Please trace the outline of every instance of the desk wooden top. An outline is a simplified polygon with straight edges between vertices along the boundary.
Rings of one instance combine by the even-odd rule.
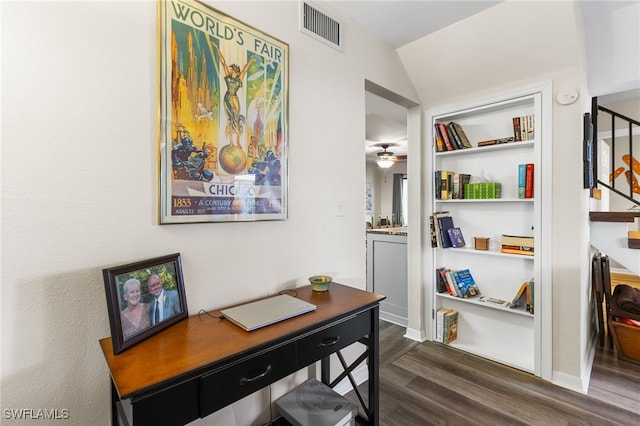
[[[338,317],[379,303],[386,297],[336,283],[332,283],[328,292],[313,292],[310,286],[295,288],[295,296],[316,305],[317,310],[249,332],[223,319],[216,319],[204,314],[189,317],[124,351],[117,355],[113,354],[112,338],[104,338],[99,341],[115,385],[121,398],[127,398],[137,393],[205,367],[209,365],[269,343]],[[220,315],[220,311],[213,311],[212,315]]]

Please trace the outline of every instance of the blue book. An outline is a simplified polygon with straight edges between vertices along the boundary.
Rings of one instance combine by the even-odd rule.
[[[454,227],[453,220],[451,216],[442,216],[437,218],[438,224],[441,240],[441,247],[444,248],[452,247],[451,240],[448,233],[448,229],[452,228]]]
[[[518,198],[524,199],[525,198],[526,176],[526,164],[519,164],[518,167]]]
[[[480,294],[479,290],[472,275],[471,274],[469,269],[465,269],[452,272],[452,274],[461,291],[462,297],[471,297],[476,296]]]
[[[465,242],[461,229],[458,227],[448,228],[447,232],[449,236],[452,246],[452,247],[456,248],[463,247],[465,246]]]

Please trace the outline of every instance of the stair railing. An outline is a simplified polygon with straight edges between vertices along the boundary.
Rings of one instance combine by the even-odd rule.
[[[585,160],[585,188],[590,188],[592,197],[597,186],[602,186],[640,207],[640,200],[636,199],[634,194],[640,195],[640,184],[634,174],[640,175],[640,162],[634,158],[633,145],[632,141],[634,131],[633,126],[640,126],[640,122],[597,104],[597,98],[593,96],[590,121],[585,116],[585,133],[584,138],[585,148],[584,152]],[[611,121],[610,165],[608,165],[610,181],[604,182],[599,178],[598,169],[598,116],[600,112],[609,114]],[[615,164],[616,154],[616,119],[624,121],[628,128],[627,138],[628,140],[627,151],[629,158],[626,170],[620,167],[616,169]],[[628,192],[624,192],[616,188],[615,178],[623,173],[626,175],[629,186]],[[620,137],[624,137],[624,133]]]

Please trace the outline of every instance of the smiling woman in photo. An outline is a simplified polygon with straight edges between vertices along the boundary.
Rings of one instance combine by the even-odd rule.
[[[135,279],[129,279],[124,283],[122,297],[126,303],[126,307],[121,312],[121,318],[122,330],[124,339],[127,339],[136,334],[148,328],[151,324],[150,305],[145,303],[141,303],[141,284],[139,280]]]

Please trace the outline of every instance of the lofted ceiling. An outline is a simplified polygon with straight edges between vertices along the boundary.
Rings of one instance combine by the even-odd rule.
[[[482,11],[503,1],[466,0],[446,1],[433,0],[411,1],[361,1],[337,0],[335,1],[323,1],[319,4],[327,4],[341,15],[349,18],[365,28],[377,37],[396,49],[411,42]],[[366,128],[365,149],[367,162],[375,162],[378,153],[383,151],[382,144],[390,145],[387,150],[400,157],[406,156],[408,151],[407,142],[406,108],[367,92],[366,97]]]
[[[466,0],[415,0],[411,1],[369,0],[321,0],[317,5],[325,5],[367,29],[376,37],[396,49],[483,11],[504,1]],[[382,143],[390,143],[389,151],[393,151],[397,155],[407,155],[406,130],[406,110],[402,107],[367,92],[366,105],[366,138],[365,147],[368,161],[374,161]],[[602,18],[608,16],[614,9],[624,7],[637,0],[625,1],[576,0],[584,17],[585,32],[598,30],[597,26]],[[606,95],[595,93],[601,101],[608,102],[640,98],[640,89],[636,88],[628,91]],[[595,51],[595,47],[590,45],[587,36],[587,58]]]
[[[356,0],[334,0],[332,1],[322,1],[321,4],[327,4],[345,16],[361,25],[377,37],[396,49],[402,46],[478,13],[503,1],[473,0],[400,0],[392,1],[376,0],[372,1]]]

